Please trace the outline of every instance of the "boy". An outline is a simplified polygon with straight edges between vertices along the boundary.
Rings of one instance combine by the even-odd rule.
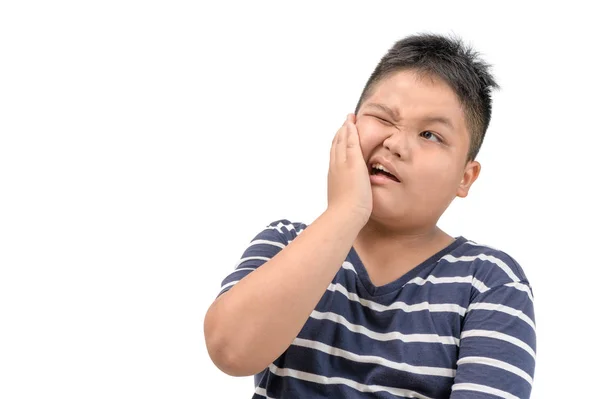
[[[497,87],[488,66],[458,40],[424,33],[399,40],[381,60],[367,83],[357,105],[333,139],[330,154],[327,209],[309,226],[284,220],[274,222],[256,236],[243,255],[235,270],[224,279],[219,295],[205,316],[205,337],[209,353],[216,366],[231,376],[256,376],[254,398],[495,398],[529,398],[535,369],[536,339],[532,292],[523,270],[508,254],[461,237],[451,237],[435,225],[455,197],[466,197],[481,168],[475,159],[491,118],[490,90]]]

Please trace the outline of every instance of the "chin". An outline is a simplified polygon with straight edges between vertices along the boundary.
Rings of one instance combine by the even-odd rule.
[[[372,219],[384,222],[399,221],[403,219],[408,212],[408,211],[405,207],[399,204],[379,203],[374,198],[373,209],[371,215]]]
[[[392,193],[381,193],[373,192],[373,211],[383,215],[384,214],[390,215],[391,214],[396,214],[400,212],[404,212],[406,208],[410,208],[410,204],[403,196],[399,196],[389,195]]]

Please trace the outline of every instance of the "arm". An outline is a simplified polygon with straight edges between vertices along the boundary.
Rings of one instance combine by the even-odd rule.
[[[452,390],[451,399],[479,399],[497,397],[507,398],[528,399],[531,394],[535,365],[536,337],[534,315],[533,298],[527,282],[518,282],[495,287],[477,295],[467,310],[462,331],[456,377]]]
[[[209,354],[215,365],[227,374],[239,376],[250,375],[260,372],[285,351],[298,334],[342,264],[359,232],[369,218],[372,207],[372,198],[368,173],[359,144],[357,130],[351,118],[347,118],[346,122],[335,136],[331,149],[328,182],[328,209],[300,235],[270,259],[240,280],[227,292],[219,296],[207,312],[204,325],[206,342]]]
[[[205,316],[205,333],[208,350],[213,362],[223,371],[231,375],[250,375],[258,373],[285,351],[299,332],[343,262],[361,226],[351,220],[343,221],[341,216],[327,211],[295,239],[272,258],[242,279],[227,292],[218,297]]]

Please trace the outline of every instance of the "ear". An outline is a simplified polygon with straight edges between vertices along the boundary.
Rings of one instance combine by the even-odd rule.
[[[463,177],[457,190],[457,196],[463,198],[467,196],[471,185],[475,182],[479,175],[481,168],[480,162],[474,161],[469,161],[465,167],[463,174]]]

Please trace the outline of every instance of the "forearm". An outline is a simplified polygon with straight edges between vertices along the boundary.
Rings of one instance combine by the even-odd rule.
[[[248,275],[215,301],[207,313],[205,320],[205,333],[209,353],[215,364],[225,372],[234,375],[251,375],[260,371],[285,351],[300,331],[340,267],[364,223],[359,220],[353,220],[328,209],[295,239],[270,260]]]

